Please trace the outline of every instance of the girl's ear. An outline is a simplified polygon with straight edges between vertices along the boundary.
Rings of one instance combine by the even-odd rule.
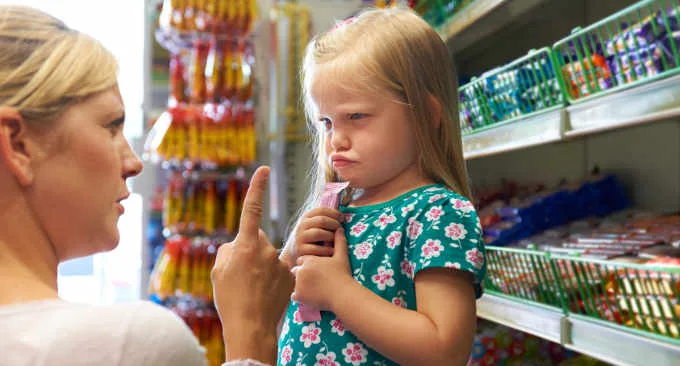
[[[32,183],[34,176],[32,164],[33,156],[31,147],[33,142],[28,140],[28,132],[26,123],[18,111],[12,108],[6,107],[0,107],[0,159],[8,168],[22,186],[27,186]]]
[[[440,102],[432,94],[428,94],[428,103],[431,110],[431,116],[432,114],[435,129],[439,129],[441,124],[442,112],[442,106]]]

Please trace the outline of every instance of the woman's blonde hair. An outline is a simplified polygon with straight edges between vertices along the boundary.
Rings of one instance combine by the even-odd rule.
[[[69,28],[61,21],[41,11],[29,7],[6,5],[0,5],[0,106],[16,108],[24,119],[35,125],[43,125],[47,126],[61,115],[67,107],[95,94],[116,86],[118,66],[115,57],[96,40],[84,34]]]
[[[332,65],[331,70],[341,77],[338,81],[351,80],[342,86],[353,85],[365,91],[394,96],[410,108],[416,147],[419,152],[418,165],[425,176],[470,199],[471,195],[467,172],[463,158],[458,116],[457,78],[452,60],[446,45],[436,32],[412,10],[401,8],[366,10],[356,17],[338,24],[334,29],[313,39],[307,47],[302,70],[304,104],[310,130],[314,139],[314,165],[311,171],[311,190],[304,205],[303,210],[316,206],[326,183],[337,181],[325,151],[325,134],[311,124],[318,122],[317,107],[312,99],[311,92],[315,71],[320,66]],[[432,98],[441,106],[440,124],[436,124]]]

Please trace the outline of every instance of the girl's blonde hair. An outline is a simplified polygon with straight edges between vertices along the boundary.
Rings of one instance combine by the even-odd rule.
[[[94,94],[116,86],[118,66],[115,57],[96,40],[84,34],[69,28],[61,21],[41,11],[29,7],[6,5],[0,5],[0,106],[15,108],[27,122],[35,126],[48,126],[63,113],[66,108]]]
[[[315,72],[318,67],[332,65],[330,69],[338,75],[337,81],[348,80],[343,86],[350,84],[369,92],[391,95],[409,107],[414,128],[416,147],[419,152],[418,165],[425,176],[470,199],[471,193],[463,155],[458,116],[457,78],[452,59],[444,42],[430,26],[410,9],[392,8],[377,10],[367,10],[354,18],[339,24],[332,30],[313,39],[307,47],[302,70],[304,103],[310,130],[314,138],[314,165],[311,171],[311,190],[304,205],[303,211],[317,205],[326,183],[337,181],[337,177],[330,166],[325,151],[325,134],[311,124],[319,120],[317,107],[312,99],[311,92]],[[440,124],[436,124],[432,98],[441,106]]]

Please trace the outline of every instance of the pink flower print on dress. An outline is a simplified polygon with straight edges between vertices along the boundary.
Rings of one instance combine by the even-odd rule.
[[[443,194],[437,194],[433,195],[429,198],[428,203],[433,203],[441,199],[447,197]]]
[[[361,222],[359,222],[352,227],[350,234],[351,236],[358,237],[366,231],[367,227],[368,226]]]
[[[474,207],[472,203],[470,201],[464,200],[459,200],[455,198],[451,200],[451,203],[455,209],[464,213],[468,213],[474,211]]]
[[[407,260],[403,260],[400,265],[401,269],[401,273],[405,275],[407,278],[411,279],[415,278],[414,277],[415,264],[412,263]]]
[[[367,242],[363,242],[363,243],[358,244],[355,248],[353,252],[354,256],[358,259],[367,259],[373,251],[372,245],[371,244]]]
[[[290,345],[286,345],[281,351],[280,359],[282,365],[287,365],[292,360],[292,356],[293,352],[292,348]]]
[[[461,269],[461,264],[457,262],[446,262],[445,264],[445,268]]]
[[[396,222],[396,217],[392,214],[388,214],[384,213],[380,215],[380,216],[374,223],[375,226],[380,227],[382,231],[383,230],[390,224]]]
[[[345,215],[344,213],[345,222],[347,223],[351,223],[352,220],[354,216],[354,214],[352,214],[346,213]]]
[[[283,325],[281,331],[281,337],[285,337],[288,333],[290,329],[289,324],[290,324],[290,320],[288,319],[287,318]]]
[[[317,328],[315,324],[310,324],[303,327],[302,330],[302,334],[299,340],[304,343],[304,347],[307,348],[311,347],[312,344],[316,344],[320,343],[320,337],[321,329]]]
[[[367,357],[368,351],[364,348],[362,344],[349,342],[342,352],[344,356],[345,362],[354,365],[352,366],[357,366],[367,362]]]
[[[476,248],[474,248],[466,252],[466,260],[476,268],[481,269],[484,263],[484,256],[481,251],[480,251]]]
[[[388,248],[393,249],[400,245],[401,243],[402,233],[400,232],[395,231],[390,234],[387,238],[387,244]]]
[[[427,212],[425,216],[428,221],[438,220],[441,215],[443,214],[443,210],[441,206],[434,206]]]
[[[334,352],[330,352],[326,354],[321,353],[317,354],[316,357],[317,363],[316,361],[315,366],[340,366],[340,364],[339,363],[335,361],[336,357],[336,355]]]
[[[441,240],[436,240],[428,239],[425,244],[422,248],[422,254],[426,259],[430,259],[433,257],[439,257],[440,253],[442,252],[444,248],[441,244]]]
[[[372,276],[372,280],[376,285],[379,290],[384,290],[388,287],[392,287],[395,285],[394,276],[394,271],[391,269],[387,269],[383,266],[378,267],[378,273]]]
[[[454,240],[461,240],[465,238],[467,233],[467,230],[466,230],[464,225],[455,223],[450,223],[445,229],[445,236]]]
[[[334,319],[331,323],[332,328],[331,331],[332,333],[336,333],[340,336],[343,336],[345,333],[345,328],[341,321],[338,319]]]
[[[403,308],[407,308],[407,305],[405,301],[402,297],[395,297],[390,301],[395,305]]]
[[[407,235],[409,239],[414,240],[418,238],[421,234],[423,230],[423,224],[414,218],[410,218],[408,221],[409,223],[407,229]]]

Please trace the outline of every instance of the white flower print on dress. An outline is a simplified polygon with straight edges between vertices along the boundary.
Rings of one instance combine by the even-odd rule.
[[[396,222],[396,217],[392,214],[383,213],[380,216],[374,223],[375,226],[380,227],[382,231],[383,230],[390,224]]]
[[[441,199],[446,197],[446,195],[442,194],[436,194],[434,195],[433,195],[429,198],[428,203],[433,203]]]
[[[301,314],[299,309],[298,309],[294,312],[293,319],[294,323],[297,324],[302,324],[303,322]]]
[[[442,252],[444,248],[441,244],[441,240],[436,240],[428,239],[425,244],[422,248],[422,254],[426,259],[430,259],[433,257],[439,257],[440,253]]]
[[[300,341],[304,343],[304,347],[307,348],[311,347],[312,344],[316,344],[320,343],[320,337],[321,329],[314,324],[310,324],[303,327],[301,333]]]
[[[404,207],[402,207],[401,212],[401,216],[404,217],[405,217],[411,212],[415,209],[415,203],[412,203]]]
[[[407,278],[411,279],[415,278],[414,277],[415,264],[408,261],[409,260],[403,260],[400,265],[401,269],[401,273],[405,275]]]
[[[430,209],[425,215],[425,216],[428,222],[429,221],[438,220],[441,215],[443,214],[443,210],[441,206],[434,206],[430,208]]]
[[[484,263],[484,258],[483,253],[476,248],[474,248],[466,252],[466,260],[476,268],[481,269]]]
[[[372,280],[376,285],[379,290],[384,290],[388,287],[392,287],[395,285],[394,276],[394,271],[391,269],[387,269],[383,266],[378,267],[378,273],[372,276]]]
[[[395,231],[388,235],[387,240],[387,246],[389,249],[393,249],[400,245],[401,243],[402,233],[397,231]]]
[[[461,212],[465,213],[469,213],[473,211],[474,211],[474,207],[472,203],[469,201],[465,200],[461,200],[453,198],[452,200],[451,198],[451,203],[455,209]]]
[[[281,333],[281,337],[285,337],[288,333],[290,329],[290,320],[288,319],[287,318],[282,327]]]
[[[372,245],[368,242],[364,242],[356,246],[353,252],[354,256],[358,259],[366,259],[370,256],[373,251]]]
[[[390,301],[395,305],[403,308],[407,308],[407,304],[405,300],[401,297],[395,297]]]
[[[281,357],[280,355],[281,364],[283,365],[287,365],[292,360],[292,356],[293,352],[292,348],[290,345],[286,345],[281,351]]]
[[[355,214],[347,213],[345,215],[344,213],[345,222],[347,223],[351,223],[352,220]]]
[[[341,321],[338,319],[334,319],[331,323],[332,328],[331,331],[332,333],[336,333],[340,336],[344,336],[345,332],[345,328]]]
[[[356,366],[367,362],[367,357],[368,352],[361,343],[355,343],[349,342],[343,350],[342,352],[344,356],[345,362]]]
[[[352,227],[350,234],[351,236],[358,237],[366,231],[367,227],[367,225],[361,222],[359,222]]]
[[[432,192],[441,190],[444,188],[438,187],[432,187],[427,189],[426,188],[425,192]]]
[[[461,264],[457,262],[446,262],[445,264],[445,268],[461,269]]]
[[[468,232],[467,231],[464,225],[455,223],[450,223],[445,229],[445,236],[454,240],[461,240],[465,238]]]
[[[316,361],[315,366],[340,366],[340,364],[339,363],[335,361],[337,355],[333,352],[329,352],[326,354],[320,353],[316,355]]]
[[[418,238],[421,234],[423,230],[423,224],[414,218],[410,218],[408,221],[409,223],[407,229],[407,235],[409,239],[414,240]]]

